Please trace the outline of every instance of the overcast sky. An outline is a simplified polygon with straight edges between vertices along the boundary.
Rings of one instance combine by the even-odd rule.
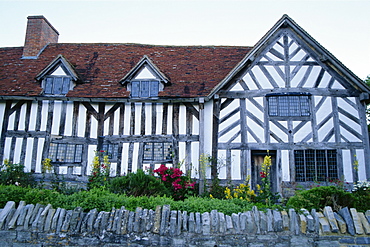
[[[231,45],[252,46],[286,13],[292,18],[305,30],[359,77],[363,79],[370,74],[370,0],[344,0],[340,1],[326,0],[284,0],[267,1],[263,0],[233,0],[213,1],[209,0],[163,1],[155,0],[117,1],[8,1],[0,0],[0,47],[8,47],[23,46],[27,20],[27,16],[34,15],[44,15],[49,21],[60,33],[59,38],[59,43],[134,43],[168,45]]]

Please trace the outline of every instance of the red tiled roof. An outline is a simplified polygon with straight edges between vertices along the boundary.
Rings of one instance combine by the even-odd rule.
[[[171,85],[165,87],[164,91],[160,92],[159,97],[200,97],[207,96],[214,87],[223,80],[226,76],[251,49],[251,47],[221,46],[166,46],[131,44],[71,44],[55,43],[47,46],[37,59],[21,59],[23,47],[9,48],[0,48],[0,96],[39,96],[42,91],[40,83],[34,78],[60,54],[64,56],[74,67],[82,80],[74,89],[67,94],[68,97],[99,97],[110,98],[129,97],[129,92],[118,82],[146,55],[169,80]]]

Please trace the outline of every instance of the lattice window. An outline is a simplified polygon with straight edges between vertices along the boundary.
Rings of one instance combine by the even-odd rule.
[[[269,115],[272,117],[306,117],[310,116],[310,112],[309,95],[271,95],[267,96],[269,111]]]
[[[156,97],[158,96],[159,88],[159,81],[155,80],[133,80],[135,81],[131,81],[131,97],[136,98],[143,98]]]
[[[103,146],[102,150],[106,151],[106,155],[107,154],[109,159],[111,160],[109,161],[116,161],[118,158],[118,144],[103,144]]]
[[[51,95],[63,95],[67,94],[70,89],[71,83],[71,78],[67,76],[48,76],[44,81],[44,94]]]
[[[152,143],[146,142],[148,143],[144,143],[144,155],[143,160],[149,162],[157,162],[159,163],[172,162],[172,143]]]
[[[49,155],[48,157],[53,161],[51,162],[70,163],[81,163],[82,161],[82,157],[83,145],[81,144],[74,144],[54,143],[50,143],[49,151]]]
[[[337,163],[337,159],[336,150],[294,150],[295,164],[296,182],[317,181],[327,181],[335,179],[338,179]]]

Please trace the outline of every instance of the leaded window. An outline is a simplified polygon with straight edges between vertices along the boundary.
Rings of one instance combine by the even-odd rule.
[[[111,161],[116,161],[118,157],[118,144],[103,144],[103,149],[106,153],[106,154],[110,160]]]
[[[143,160],[147,162],[154,162],[163,163],[172,162],[172,143],[166,143],[168,142],[162,143],[157,143],[147,142],[145,143],[144,144],[144,155]]]
[[[158,96],[159,88],[159,81],[155,80],[133,80],[135,81],[131,81],[131,97],[136,98],[143,98],[156,97]]]
[[[329,181],[334,179],[338,179],[337,162],[337,154],[336,150],[294,150],[295,166],[295,173],[297,182],[315,181]]]
[[[309,95],[295,95],[289,94],[291,95],[267,95],[268,105],[268,110],[270,118],[271,117],[310,117],[310,112]]]
[[[67,76],[49,76],[44,79],[44,94],[51,95],[63,95],[67,94],[70,88],[71,78]]]
[[[81,144],[75,144],[55,143],[50,143],[49,152],[49,154],[48,158],[50,158],[52,162],[69,163],[81,163],[82,161],[82,157],[83,145]]]

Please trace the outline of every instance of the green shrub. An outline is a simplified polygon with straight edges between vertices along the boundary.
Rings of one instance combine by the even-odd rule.
[[[360,181],[356,183],[355,182],[354,187],[353,192],[352,192],[355,198],[355,208],[359,211],[365,212],[365,211],[370,209],[370,182],[366,181]]]
[[[24,200],[26,193],[30,190],[32,190],[29,188],[12,185],[0,185],[0,208],[3,208],[8,201],[14,201],[18,203],[20,201]]]
[[[170,192],[162,182],[153,176],[145,174],[143,170],[138,169],[136,173],[130,173],[125,176],[113,178],[110,182],[109,186],[109,190],[114,193],[123,194],[130,196],[159,196],[170,195]]]
[[[26,173],[24,170],[25,166],[21,164],[14,164],[8,160],[6,158],[3,163],[0,167],[0,184],[7,185],[15,185],[24,187],[33,186],[35,185],[35,181],[31,173]]]
[[[24,201],[29,204],[35,204],[39,203],[43,205],[51,204],[53,205],[57,204],[55,203],[60,195],[61,194],[54,190],[42,189],[38,189],[34,188],[36,189],[30,189],[24,196]]]
[[[340,208],[345,207],[353,207],[355,200],[354,196],[349,192],[347,192],[342,189],[335,186],[322,186],[320,187],[316,187],[310,190],[298,191],[296,195],[290,198],[287,203],[287,207],[292,207],[296,209],[304,208],[308,210],[315,209],[322,209],[326,206],[330,206],[336,211],[340,210]]]

